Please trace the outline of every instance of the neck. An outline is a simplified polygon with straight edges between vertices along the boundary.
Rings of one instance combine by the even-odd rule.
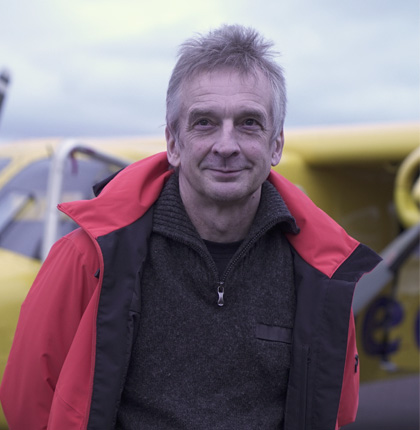
[[[239,241],[244,239],[250,228],[258,208],[261,195],[261,187],[258,191],[244,201],[225,203],[227,202],[215,202],[204,206],[196,204],[196,202],[190,201],[183,194],[181,189],[181,197],[188,215],[199,234],[202,239],[217,242],[226,243]],[[199,211],[195,208],[200,207]]]

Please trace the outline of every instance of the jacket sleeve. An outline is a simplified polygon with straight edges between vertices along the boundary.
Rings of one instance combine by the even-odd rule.
[[[11,430],[46,429],[53,396],[61,368],[78,327],[79,322],[98,282],[94,275],[99,266],[95,247],[86,234],[79,229],[58,241],[53,247],[48,257],[41,268],[22,306],[14,339],[0,390],[0,397],[5,415]]]
[[[345,366],[344,370],[342,387],[336,425],[336,430],[343,426],[355,421],[358,407],[359,397],[359,377],[360,369],[356,343],[355,326],[353,312],[351,312],[350,317]]]

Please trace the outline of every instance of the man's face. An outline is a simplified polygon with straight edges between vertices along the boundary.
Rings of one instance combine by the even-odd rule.
[[[175,167],[179,167],[180,195],[198,209],[214,204],[222,206],[243,202],[247,199],[259,198],[261,185],[268,176],[271,166],[279,163],[283,144],[283,134],[272,138],[273,126],[271,118],[271,102],[272,92],[268,81],[262,74],[257,76],[243,76],[232,70],[217,70],[213,72],[200,74],[183,86],[179,127],[179,138],[177,142],[167,127],[166,132],[169,162]]]

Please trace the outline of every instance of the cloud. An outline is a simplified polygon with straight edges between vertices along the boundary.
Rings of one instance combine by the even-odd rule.
[[[409,0],[398,3],[385,0],[354,0],[350,2],[297,0],[291,1],[265,0],[263,7],[250,0],[214,1],[210,4],[180,0],[176,2],[161,0],[148,1],[126,0],[39,0],[16,0],[3,9],[0,19],[0,66],[8,67],[13,76],[0,125],[0,136],[5,137],[54,135],[163,134],[166,86],[176,58],[177,45],[196,32],[205,32],[224,23],[237,23],[253,26],[274,41],[276,47],[282,54],[279,60],[285,68],[290,102],[287,123],[292,126],[369,121],[411,120],[419,117],[418,93],[419,89],[419,52],[418,48],[419,8],[417,1]]]

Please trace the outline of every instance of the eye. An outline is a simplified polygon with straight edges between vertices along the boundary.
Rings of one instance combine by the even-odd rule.
[[[245,125],[248,126],[253,126],[257,124],[257,122],[253,119],[246,119],[244,122]]]
[[[193,128],[194,128],[198,130],[208,130],[212,128],[213,124],[209,119],[203,118],[198,120],[193,124]]]
[[[260,123],[256,120],[252,118],[246,118],[242,123],[242,125],[245,129],[250,130],[260,130],[262,127]]]

